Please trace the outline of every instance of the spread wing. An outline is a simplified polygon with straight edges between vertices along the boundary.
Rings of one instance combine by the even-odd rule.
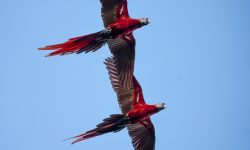
[[[135,150],[154,150],[155,148],[155,132],[154,127],[150,119],[150,118],[147,119],[141,122],[134,124],[129,124],[127,128],[130,136],[132,140],[132,144],[133,144]]]
[[[134,93],[134,89],[131,83],[128,88],[123,88],[125,87],[121,86],[120,80],[118,76],[117,69],[113,59],[112,58],[108,58],[105,63],[107,70],[108,68],[109,77],[111,81],[112,86],[117,95],[119,105],[123,114],[127,114],[127,112],[133,108],[132,104],[133,104]],[[131,79],[130,83],[132,81]]]
[[[123,114],[125,114],[130,110],[134,107],[133,106],[139,103],[141,104],[145,104],[145,102],[143,98],[142,90],[140,85],[134,76],[130,82],[132,83],[128,88],[124,88],[121,84],[121,82],[118,76],[117,65],[116,67],[115,60],[112,58],[108,58],[105,63],[107,70],[108,68],[109,77],[111,81],[112,86],[117,95],[118,101],[119,104]]]
[[[117,69],[117,72],[120,82],[123,87],[129,88],[131,85],[131,81],[133,77],[134,68],[135,54],[135,45],[136,43],[132,33],[130,34],[122,37],[118,37],[115,39],[108,41],[108,45],[110,50],[113,55],[113,59]]]
[[[122,36],[112,40],[109,40],[108,43],[109,48],[114,57],[114,62],[117,66],[117,68],[119,79],[122,85],[123,86],[128,88],[130,86],[133,75],[134,68],[135,52],[135,46],[136,42],[132,33],[130,33],[130,34]],[[101,10],[101,14],[105,28],[106,28],[111,24],[119,20],[130,18],[129,17],[127,5],[127,0],[100,0],[102,6]]]
[[[123,114],[126,114],[129,110],[133,109],[133,106],[139,103],[140,104],[145,104],[145,102],[143,96],[142,89],[139,83],[133,75],[133,79],[129,81],[132,83],[127,89],[122,86],[118,76],[117,69],[117,67],[115,63],[114,58],[107,58],[105,62],[106,67],[108,70],[110,81],[111,79],[112,86],[117,95],[119,104]],[[154,150],[155,144],[155,134],[154,127],[150,119],[151,118],[149,118],[145,120],[135,124],[128,125],[128,128],[129,134],[132,140],[133,145],[135,149],[136,150]]]
[[[102,4],[101,13],[101,14],[105,28],[106,28],[111,24],[120,19],[126,18],[130,18],[129,17],[127,6],[127,0],[100,0],[101,4]]]

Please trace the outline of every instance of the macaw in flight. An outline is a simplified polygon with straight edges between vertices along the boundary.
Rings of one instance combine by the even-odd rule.
[[[131,85],[125,85],[124,83],[131,83],[126,81],[132,80],[134,68],[135,50],[135,46],[136,42],[132,32],[137,29],[150,23],[148,18],[134,19],[130,18],[128,11],[127,4],[127,0],[100,0],[101,4],[102,4],[101,13],[105,29],[101,31],[87,35],[73,38],[70,39],[64,43],[60,44],[46,46],[38,49],[41,50],[55,50],[46,56],[62,55],[75,53],[78,54],[83,52],[87,53],[91,51],[93,52],[97,50],[103,46],[107,43],[113,55],[115,63],[118,67],[118,75],[121,81],[123,86],[127,87]]]
[[[103,120],[103,122],[97,125],[95,129],[86,132],[86,133],[75,136],[68,139],[76,139],[71,143],[73,144],[80,141],[84,140],[104,134],[111,132],[117,132],[127,127],[129,134],[132,139],[132,143],[135,149],[136,150],[154,150],[155,146],[155,132],[154,127],[150,119],[150,116],[157,113],[165,108],[165,104],[161,103],[153,105],[149,105],[145,103],[143,96],[142,89],[140,85],[134,76],[132,82],[131,87],[127,88],[122,87],[120,83],[119,79],[117,75],[117,69],[112,58],[107,58],[105,64],[108,71],[113,88],[117,95],[119,104],[123,114],[114,114],[107,118]]]

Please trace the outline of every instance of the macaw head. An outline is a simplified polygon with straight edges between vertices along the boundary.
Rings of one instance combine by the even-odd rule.
[[[151,22],[150,21],[148,18],[143,18],[139,19],[141,23],[142,26],[147,25]]]
[[[166,108],[166,104],[164,103],[159,103],[155,105],[156,107],[159,111],[165,109]]]

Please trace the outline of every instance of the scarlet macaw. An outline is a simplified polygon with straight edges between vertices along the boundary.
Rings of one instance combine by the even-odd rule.
[[[97,125],[95,129],[86,132],[77,136],[71,137],[76,139],[71,143],[73,144],[77,142],[107,133],[112,132],[117,132],[127,127],[129,134],[132,139],[133,147],[134,145],[135,150],[154,150],[155,144],[155,132],[154,127],[150,119],[150,116],[156,113],[165,108],[165,104],[161,103],[153,105],[147,105],[144,100],[141,87],[135,77],[133,76],[132,84],[129,88],[125,88],[121,86],[119,78],[117,74],[117,69],[113,59],[109,57],[105,63],[108,70],[112,86],[117,95],[119,104],[123,114],[114,114],[107,118],[103,120],[103,122]]]
[[[62,55],[74,53],[78,54],[83,52],[87,53],[91,51],[93,52],[97,50],[103,46],[107,43],[113,55],[115,64],[117,65],[119,77],[124,87],[128,87],[130,85],[124,85],[125,82],[130,84],[132,82],[126,82],[132,80],[134,68],[135,46],[135,40],[132,31],[141,27],[148,24],[149,20],[148,18],[134,19],[130,18],[127,7],[127,0],[100,0],[101,4],[102,4],[101,13],[105,29],[101,31],[91,34],[83,36],[76,37],[70,39],[64,43],[60,44],[46,46],[38,49],[41,50],[55,50],[46,56]]]

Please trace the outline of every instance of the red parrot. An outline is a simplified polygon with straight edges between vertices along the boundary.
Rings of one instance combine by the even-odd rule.
[[[117,132],[127,127],[129,134],[132,139],[133,147],[134,145],[135,150],[154,150],[155,144],[155,134],[154,127],[150,119],[150,116],[156,113],[165,108],[165,104],[161,103],[153,105],[147,105],[144,100],[141,87],[135,77],[133,76],[131,87],[127,88],[122,87],[119,80],[117,73],[117,69],[113,59],[109,57],[105,63],[108,70],[112,86],[117,95],[119,104],[123,114],[114,114],[107,118],[103,120],[103,122],[97,125],[95,129],[86,132],[77,136],[71,137],[76,139],[71,143],[73,144],[77,142],[107,133],[112,132]]]
[[[115,64],[118,66],[118,75],[124,87],[128,87],[130,85],[124,85],[125,81],[126,82],[130,84],[132,82],[127,82],[132,80],[134,67],[135,47],[135,40],[132,31],[150,23],[148,18],[134,19],[130,18],[127,7],[127,0],[100,0],[102,6],[101,10],[101,14],[104,24],[105,29],[101,31],[94,33],[90,34],[69,39],[69,40],[64,43],[60,44],[46,46],[38,49],[41,50],[55,50],[46,56],[62,55],[74,53],[78,54],[83,52],[87,53],[91,51],[93,52],[97,50],[103,46],[107,43],[114,57]]]

